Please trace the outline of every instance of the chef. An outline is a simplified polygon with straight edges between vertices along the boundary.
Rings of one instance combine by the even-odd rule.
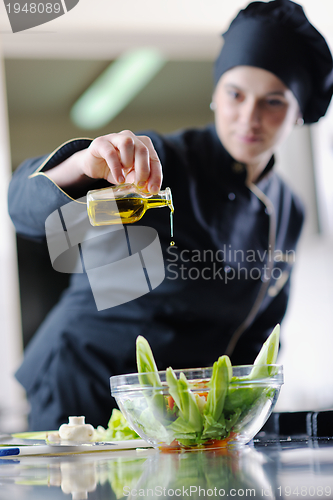
[[[71,203],[78,204],[89,190],[127,182],[143,187],[151,193],[157,193],[162,185],[171,187],[175,209],[175,245],[171,246],[167,210],[149,210],[140,223],[157,231],[164,258],[165,277],[160,285],[140,297],[113,307],[97,309],[87,272],[73,273],[69,287],[38,330],[26,349],[24,360],[16,375],[26,391],[31,408],[29,424],[32,430],[54,429],[67,420],[69,415],[85,415],[89,424],[106,426],[114,403],[110,395],[109,377],[116,374],[135,372],[135,338],[142,334],[150,343],[159,369],[209,366],[223,353],[229,354],[233,364],[251,364],[267,336],[284,317],[289,295],[291,273],[304,216],[302,203],[274,170],[274,152],[295,127],[316,122],[325,114],[331,99],[333,86],[332,56],[324,38],[309,22],[300,5],[287,0],[274,0],[269,2],[254,2],[239,12],[223,36],[224,42],[214,70],[215,82],[211,105],[215,118],[214,123],[200,129],[183,130],[166,136],[150,131],[138,134],[128,131],[113,133],[92,140],[74,139],[61,146],[49,156],[26,160],[15,173],[9,187],[9,211],[18,233],[37,240],[45,240],[45,222],[52,213]],[[117,250],[114,233],[104,251],[106,256]],[[130,289],[136,279],[124,274],[124,281]],[[102,255],[103,249],[96,239],[94,255]]]

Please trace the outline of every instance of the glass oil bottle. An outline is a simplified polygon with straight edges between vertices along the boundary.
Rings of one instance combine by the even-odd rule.
[[[87,194],[87,210],[90,222],[93,226],[97,226],[117,224],[127,224],[135,222],[141,219],[147,210],[151,208],[158,208],[166,206],[170,208],[171,236],[173,236],[173,222],[172,217],[174,209],[171,191],[168,187],[157,194],[152,194],[142,190],[133,184],[122,184],[116,186],[90,191]]]

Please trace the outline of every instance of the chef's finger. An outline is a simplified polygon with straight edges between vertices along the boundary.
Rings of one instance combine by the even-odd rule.
[[[112,142],[119,152],[120,160],[125,174],[134,168],[134,163],[135,143],[136,137],[134,133],[128,130],[124,130],[117,134],[113,134]]]
[[[128,177],[132,178],[134,177],[133,181],[140,187],[146,186],[150,173],[150,166],[149,149],[142,140],[129,130],[125,130],[116,134],[110,134],[109,138],[118,153],[123,173],[127,180]],[[114,175],[117,175],[119,164],[113,163],[110,167]],[[135,178],[133,174],[133,169],[135,172]]]
[[[146,136],[137,136],[146,146],[148,150],[149,154],[149,176],[145,179],[145,176],[142,176],[142,182],[145,180],[147,188],[151,193],[155,194],[159,191],[161,187],[163,174],[162,173],[162,168],[160,160],[156,151],[150,138]],[[141,172],[136,169],[136,180],[141,173]]]
[[[112,134],[96,138],[90,145],[89,149],[93,158],[93,160],[89,162],[89,167],[91,170],[91,177],[98,177],[106,179],[111,183],[115,183],[116,184],[124,182],[124,178],[122,170],[123,166],[120,160],[119,152],[112,139]],[[88,171],[86,175],[89,175]]]

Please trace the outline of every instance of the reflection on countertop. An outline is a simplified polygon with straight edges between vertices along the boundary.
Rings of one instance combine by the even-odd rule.
[[[333,438],[319,438],[315,439],[302,436],[298,437],[276,439],[258,439],[240,449],[231,451],[217,450],[175,453],[161,453],[152,449],[90,453],[60,456],[32,456],[0,460],[0,500],[74,499],[105,500],[148,498],[167,498],[174,497],[200,499],[228,497],[241,498],[245,497],[273,499],[284,498],[333,498]]]

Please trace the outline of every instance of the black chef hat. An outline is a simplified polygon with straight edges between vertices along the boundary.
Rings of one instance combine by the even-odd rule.
[[[256,1],[249,4],[245,9],[240,11],[224,34],[224,44],[215,65],[215,85],[225,72],[233,67],[241,65],[253,66],[268,70],[274,74],[284,82],[286,86],[292,90],[299,104],[305,124],[317,121],[325,114],[330,102],[333,91],[333,65],[331,52],[324,38],[307,19],[301,6],[289,0],[274,0],[269,2]]]

